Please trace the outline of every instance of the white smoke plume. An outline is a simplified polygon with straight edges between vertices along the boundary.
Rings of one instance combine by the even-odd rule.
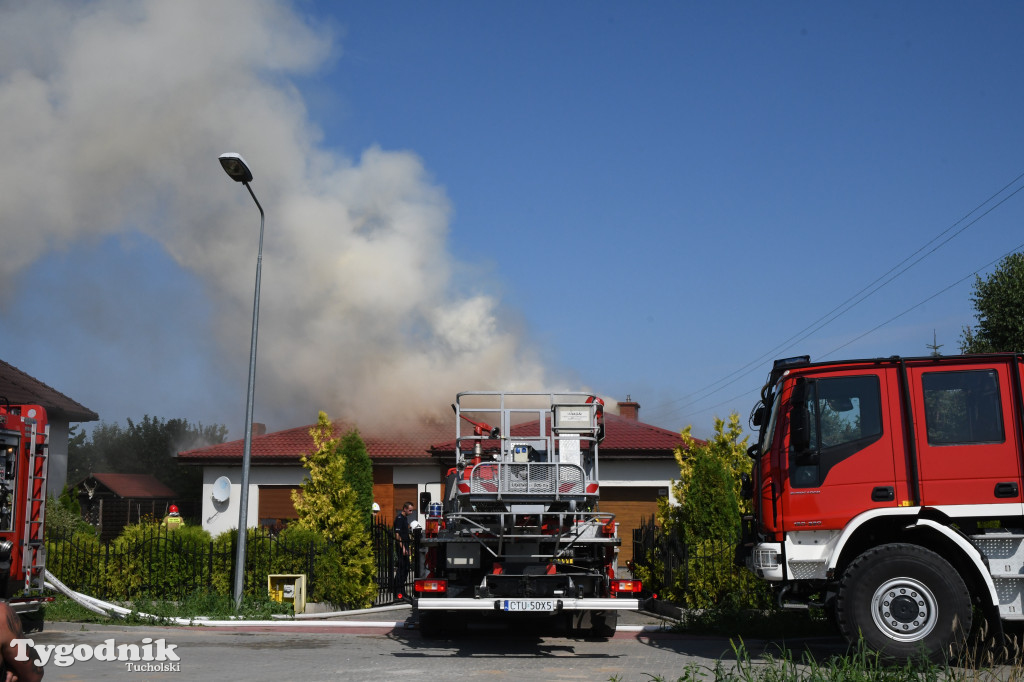
[[[0,2],[0,221],[4,258],[0,259],[0,291],[16,292],[25,269],[49,253],[113,235],[142,233],[156,240],[174,260],[201,279],[215,310],[217,353],[230,360],[242,391],[248,347],[259,215],[247,192],[224,175],[216,159],[221,152],[241,152],[254,170],[253,188],[267,212],[260,325],[256,419],[278,428],[313,422],[318,408],[365,424],[398,411],[444,409],[458,389],[535,389],[545,386],[546,370],[515,332],[501,323],[496,299],[458,287],[446,243],[451,205],[415,153],[369,148],[352,159],[318,145],[319,135],[289,77],[318,69],[338,46],[335,37],[306,23],[286,2],[240,0],[102,0],[78,3]]]

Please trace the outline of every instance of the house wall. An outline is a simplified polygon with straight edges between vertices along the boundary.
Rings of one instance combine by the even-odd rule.
[[[67,482],[69,429],[68,421],[54,420],[49,422],[50,428],[50,437],[47,467],[47,494],[53,496],[59,496]]]
[[[203,474],[202,513],[202,527],[215,536],[225,531],[238,527],[241,491],[241,466],[237,467],[204,467]],[[300,485],[305,478],[306,470],[300,466],[288,467],[267,467],[251,466],[249,474],[249,487],[246,526],[255,528],[258,524],[259,485]],[[227,476],[231,482],[231,489],[228,501],[223,503],[216,503],[212,498],[213,484],[221,476]]]
[[[441,487],[439,469],[433,465],[400,467],[374,466],[374,493],[384,519],[390,522],[396,515],[396,506],[402,504],[408,496],[418,506],[420,492],[430,492],[433,500],[441,500]],[[241,489],[241,467],[203,467],[202,520],[203,528],[215,536],[225,531],[238,527]],[[250,467],[249,477],[249,492],[247,518],[247,527],[256,527],[259,522],[259,486],[276,485],[299,486],[305,478],[307,471],[300,466],[288,467]],[[217,503],[212,499],[213,483],[221,476],[227,476],[231,481],[231,492],[227,502]],[[396,490],[403,499],[396,499]]]
[[[680,474],[675,460],[630,461],[602,461],[600,465],[601,485],[603,489],[616,488],[603,510],[622,514],[624,523],[619,528],[625,555],[620,562],[620,568],[632,553],[632,531],[643,514],[649,514],[657,505],[651,500],[664,489],[674,505],[670,482]],[[430,492],[432,501],[441,501],[443,486],[441,469],[434,465],[396,466],[378,465],[374,467],[374,496],[381,509],[381,516],[389,522],[395,517],[399,506],[408,499],[418,506],[420,493]],[[238,525],[241,467],[203,467],[202,527],[215,536]],[[301,485],[307,471],[300,466],[288,467],[250,467],[247,525],[252,528],[258,525],[259,485]],[[213,482],[223,474],[232,481],[230,499],[224,503],[214,503],[212,496]],[[417,510],[415,518],[422,523],[424,515]]]
[[[668,487],[669,500],[672,504],[676,504],[671,489],[671,482],[679,477],[679,467],[673,458],[672,460],[640,460],[618,461],[601,461],[600,466],[601,487],[637,486],[649,486]]]
[[[390,512],[389,518],[393,520],[397,514],[399,506],[407,501],[412,501],[417,507],[415,515],[409,518],[419,520],[422,525],[425,514],[419,514],[420,493],[429,492],[433,501],[441,501],[442,484],[438,467],[433,465],[421,465],[418,466],[395,467],[393,471],[393,481],[396,498],[392,501],[394,508]],[[388,510],[382,506],[382,512]]]

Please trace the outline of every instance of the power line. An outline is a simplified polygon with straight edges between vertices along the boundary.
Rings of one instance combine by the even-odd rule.
[[[1021,243],[1006,253],[974,270],[955,282],[943,288],[921,301],[910,306],[898,314],[894,315],[882,323],[851,339],[842,345],[836,347],[821,355],[819,359],[823,359],[896,321],[904,315],[962,284],[983,270],[987,269],[1001,260],[1024,249],[1024,243]],[[752,393],[760,393],[760,387],[748,390],[716,403],[709,407],[687,414],[694,415],[701,415],[726,405],[735,403],[735,401]]]
[[[928,302],[956,287],[972,277],[996,264],[1011,254],[1019,252],[1024,248],[1023,242],[1001,256],[974,270],[970,273],[950,284],[896,315],[844,343],[823,354],[819,359],[823,359],[880,329]],[[746,396],[751,393],[758,392],[758,389],[751,389],[729,399],[703,409],[688,414],[695,415],[701,414],[722,406],[733,403],[737,400]]]
[[[826,358],[835,352],[853,343],[887,325],[928,302],[949,290],[959,285],[973,276],[977,276],[978,272],[985,270],[1010,255],[1024,249],[1024,243],[1021,243],[1008,252],[977,269],[967,275],[900,313],[881,323],[880,324],[822,355],[822,359]]]
[[[1024,189],[1022,185],[944,239],[942,238],[1006,191],[1024,177],[1021,173],[978,205],[894,266],[828,312],[787,339],[738,369],[690,394],[652,408],[652,413],[668,415],[678,412],[715,394],[749,374],[767,358],[772,357],[804,340],[834,321],[889,284],[969,228]],[[938,244],[915,259],[920,254],[941,239]],[[671,407],[679,403],[678,407]]]

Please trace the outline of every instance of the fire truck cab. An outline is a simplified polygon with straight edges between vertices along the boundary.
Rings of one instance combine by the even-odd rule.
[[[45,410],[40,405],[13,405],[0,401],[0,576],[4,599],[19,613],[37,610],[40,605],[39,595],[43,589],[46,553],[43,535],[45,516],[47,463],[49,436],[49,427]]]
[[[1024,620],[1024,510],[1022,471],[1024,420],[1021,355],[992,355],[881,359],[812,363],[807,356],[776,361],[751,418],[760,435],[749,453],[756,461],[744,493],[753,498],[754,513],[745,519],[740,555],[752,571],[774,585],[782,606],[822,605],[851,643],[859,638],[889,659],[905,660],[921,655],[940,661],[963,646],[972,630],[999,634],[1003,622]]]

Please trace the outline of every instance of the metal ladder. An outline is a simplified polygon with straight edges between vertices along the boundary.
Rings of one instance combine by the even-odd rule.
[[[44,540],[44,529],[47,491],[46,485],[50,428],[48,423],[41,435],[38,431],[36,422],[32,420],[30,434],[27,445],[29,449],[29,463],[22,559],[25,577],[24,588],[26,594],[42,592],[46,560],[46,550]]]

